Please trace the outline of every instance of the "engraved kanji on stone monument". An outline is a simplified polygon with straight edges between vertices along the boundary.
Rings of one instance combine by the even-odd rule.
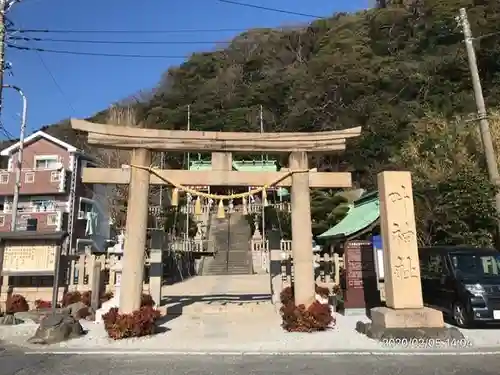
[[[378,175],[378,185],[380,197],[381,230],[384,253],[384,267],[386,300],[387,306],[395,309],[414,308],[421,308],[423,304],[420,280],[420,271],[418,254],[416,226],[411,181],[411,176],[409,172],[383,172]]]

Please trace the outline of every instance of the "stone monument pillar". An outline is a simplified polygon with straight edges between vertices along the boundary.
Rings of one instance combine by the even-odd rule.
[[[386,301],[387,307],[376,307],[371,309],[371,315],[372,323],[361,328],[362,323],[358,323],[358,330],[363,330],[368,336],[379,339],[383,338],[400,337],[408,338],[417,337],[442,338],[452,335],[456,339],[459,331],[448,330],[444,325],[443,315],[441,311],[429,308],[423,306],[418,250],[411,177],[410,172],[389,171],[378,174],[378,185],[380,204],[380,223],[383,246]]]

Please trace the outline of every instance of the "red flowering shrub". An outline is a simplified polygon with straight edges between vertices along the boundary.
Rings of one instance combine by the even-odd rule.
[[[80,302],[81,302],[87,306],[91,306],[92,292],[90,291],[86,291],[82,293],[81,296]]]
[[[38,299],[35,302],[35,309],[37,310],[44,309],[48,309],[52,307],[52,303],[49,301]]]
[[[321,287],[317,285],[315,287],[315,293],[324,298],[328,298],[330,294],[330,292],[328,288],[325,287]]]
[[[115,323],[119,314],[119,310],[117,307],[113,307],[105,314],[102,317],[106,331],[108,331]]]
[[[141,299],[141,307],[147,306],[152,307],[156,306],[155,305],[155,302],[152,297],[148,294],[142,294]]]
[[[330,306],[327,304],[322,304],[316,301],[314,302],[307,308],[303,305],[295,305],[293,286],[284,289],[281,293],[280,298],[282,305],[280,311],[282,318],[282,326],[286,331],[293,332],[310,332],[323,331],[329,328],[330,326],[335,320],[331,313]],[[330,294],[328,289],[316,286],[316,294],[326,297]]]
[[[67,307],[67,306],[77,302],[81,302],[89,307],[91,306],[92,296],[92,291],[86,291],[82,293],[77,291],[75,292],[69,292],[64,294],[61,304],[63,307]],[[100,297],[99,306],[100,307],[102,303],[107,301],[114,297],[112,292],[107,292]]]
[[[64,294],[62,299],[61,304],[62,307],[66,307],[74,303],[79,302],[81,301],[82,297],[81,293],[77,291],[73,292],[68,292]]]
[[[293,303],[294,299],[294,293],[293,286],[291,286],[283,289],[280,294],[280,302],[284,305],[286,305],[290,303]]]
[[[6,313],[9,314],[13,314],[19,312],[25,312],[29,310],[29,308],[28,304],[26,300],[22,295],[16,294],[12,294],[7,297],[6,304]]]
[[[139,309],[130,314],[120,314],[117,308],[113,308],[107,313],[103,315],[104,325],[109,337],[115,340],[133,337],[138,337],[155,334],[156,321],[161,315],[159,311],[150,306],[143,306]]]

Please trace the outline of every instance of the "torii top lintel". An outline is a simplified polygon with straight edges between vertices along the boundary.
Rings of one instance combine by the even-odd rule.
[[[246,152],[286,153],[302,151],[316,153],[346,150],[346,139],[359,136],[361,132],[361,127],[357,127],[343,130],[319,132],[287,133],[224,132],[210,132],[149,129],[100,124],[77,119],[71,119],[72,129],[88,132],[88,143],[103,147],[124,149],[143,148],[157,151],[208,152]]]

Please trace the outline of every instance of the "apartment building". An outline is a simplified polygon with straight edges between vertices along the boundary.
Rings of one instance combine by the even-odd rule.
[[[58,231],[67,231],[70,237],[69,248],[70,253],[77,253],[89,249],[93,251],[104,251],[110,232],[110,226],[107,189],[106,185],[90,184],[83,184],[81,178],[83,167],[96,167],[95,160],[72,145],[39,130],[25,139],[21,172],[21,182],[17,221],[17,230],[26,230],[43,232]],[[12,207],[16,174],[15,169],[20,143],[18,142],[0,152],[0,156],[7,159],[7,169],[0,170],[0,232],[10,231],[12,227]]]

